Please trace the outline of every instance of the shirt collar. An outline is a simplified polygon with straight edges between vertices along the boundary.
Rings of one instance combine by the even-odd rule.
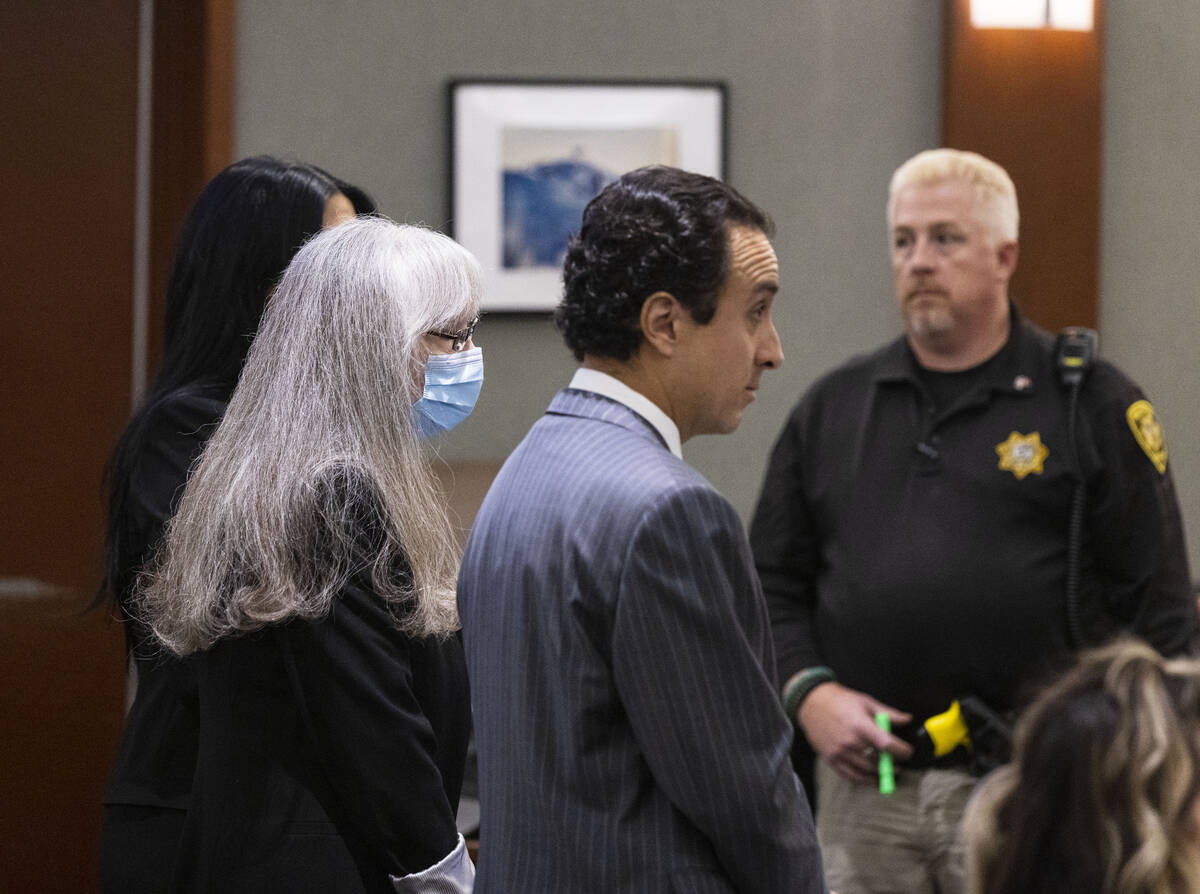
[[[594,369],[578,368],[569,384],[570,388],[596,393],[622,404],[643,418],[657,430],[672,453],[678,458],[682,459],[680,434],[677,426],[666,413],[646,397],[611,375]]]
[[[1038,340],[1030,334],[1027,323],[1015,304],[1010,302],[1010,326],[1009,337],[998,353],[999,360],[989,377],[987,387],[996,391],[1027,395],[1035,393],[1039,385],[1038,374],[1040,370]],[[884,350],[874,376],[876,381],[905,381],[916,382],[919,378],[917,361],[905,336],[901,336]]]

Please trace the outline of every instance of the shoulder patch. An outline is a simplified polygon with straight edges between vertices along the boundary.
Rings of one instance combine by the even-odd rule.
[[[998,468],[1003,471],[1010,471],[1018,480],[1022,480],[1031,473],[1042,475],[1045,460],[1049,455],[1049,449],[1041,442],[1040,433],[1036,431],[1025,436],[1013,430],[1006,440],[995,446],[995,451],[1000,456]]]
[[[1126,411],[1126,419],[1136,441],[1151,461],[1160,474],[1165,473],[1168,456],[1167,448],[1162,428],[1150,403],[1143,399],[1133,403]]]

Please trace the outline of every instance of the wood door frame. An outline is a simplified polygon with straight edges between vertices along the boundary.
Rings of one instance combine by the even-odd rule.
[[[147,375],[152,375],[161,359],[163,331],[163,294],[176,239],[183,218],[204,184],[233,160],[234,56],[237,0],[154,0],[150,224],[150,284]]]
[[[945,0],[942,144],[950,147],[980,152],[1005,167],[1018,188],[1022,253],[1009,290],[1029,317],[1053,332],[1069,325],[1097,326],[1099,297],[1099,245],[1102,131],[1104,3],[1096,0],[1093,31],[978,29],[970,24],[970,0]]]

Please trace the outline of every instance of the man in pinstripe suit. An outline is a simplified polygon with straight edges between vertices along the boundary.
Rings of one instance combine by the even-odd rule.
[[[783,352],[769,312],[779,281],[767,215],[719,180],[655,166],[623,175],[590,203],[566,259],[558,326],[582,366],[505,464],[481,508],[467,546],[459,586],[480,768],[482,818],[478,892],[825,892],[809,806],[788,761],[792,731],[778,699],[766,611],[743,529],[732,507],[680,455],[680,444],[696,434],[733,432],[765,371],[780,366]]]

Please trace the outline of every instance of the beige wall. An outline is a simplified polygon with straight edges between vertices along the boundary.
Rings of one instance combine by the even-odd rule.
[[[730,181],[776,217],[784,286],[777,317],[787,357],[783,371],[770,376],[740,430],[733,436],[699,438],[685,445],[685,453],[747,517],[754,505],[768,451],[787,411],[812,378],[853,353],[873,347],[897,331],[885,266],[882,204],[891,169],[914,151],[937,144],[940,129],[941,0],[752,0],[742,3],[647,0],[595,3],[530,0],[491,4],[461,1],[363,0],[353,3],[241,0],[239,4],[235,152],[277,152],[316,161],[372,190],[392,217],[439,226],[445,223],[446,153],[444,82],[462,76],[723,79],[730,85]],[[1143,383],[1164,417],[1192,541],[1192,567],[1200,569],[1200,413],[1200,355],[1193,343],[1199,331],[1200,150],[1200,4],[1168,0],[1108,3],[1103,254],[1101,308],[1103,351]],[[449,460],[500,460],[509,452],[575,367],[545,316],[496,315],[481,327],[488,377],[480,407],[443,445]]]

